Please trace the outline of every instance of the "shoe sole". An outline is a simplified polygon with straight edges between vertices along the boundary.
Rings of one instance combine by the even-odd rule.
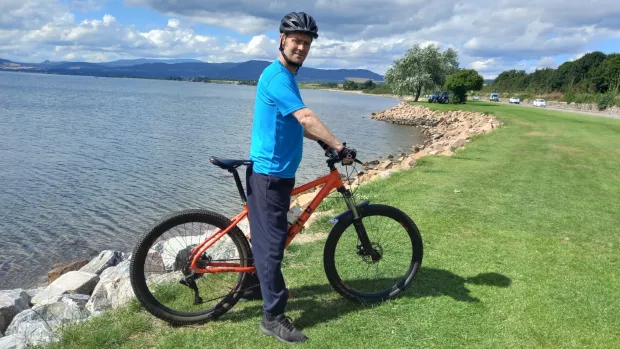
[[[264,334],[275,337],[277,339],[281,342],[289,344],[296,344],[305,342],[307,340],[304,340],[300,342],[294,342],[288,341],[280,337],[270,330],[266,329],[261,322],[260,327],[260,329]]]

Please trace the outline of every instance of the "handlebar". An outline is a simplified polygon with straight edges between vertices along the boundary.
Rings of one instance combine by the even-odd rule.
[[[333,148],[332,148],[327,144],[321,140],[317,140],[318,144],[322,147],[325,152],[326,157],[330,158],[330,159],[335,161],[333,162],[341,162],[342,160],[339,155],[337,151]],[[357,163],[362,164],[364,163],[357,159],[353,160]],[[346,142],[345,145],[346,147]]]

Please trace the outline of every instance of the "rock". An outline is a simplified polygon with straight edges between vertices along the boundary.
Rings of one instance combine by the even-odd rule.
[[[451,146],[455,148],[459,148],[465,145],[466,141],[464,138],[460,138],[453,142]]]
[[[28,299],[31,299],[35,297],[38,293],[45,289],[45,286],[42,286],[37,288],[31,289],[29,289],[25,291],[27,293],[30,298]]]
[[[34,297],[31,302],[36,305],[42,305],[56,302],[66,293],[77,293],[90,295],[99,281],[99,277],[95,274],[81,271],[70,271],[57,279]]]
[[[48,281],[52,282],[62,275],[70,271],[78,270],[89,263],[89,260],[78,260],[80,261],[75,261],[67,263],[48,271]]]
[[[392,167],[392,161],[388,160],[386,160],[378,165],[377,168],[378,170],[383,171],[388,169]]]
[[[26,348],[27,343],[27,339],[22,336],[16,335],[10,335],[3,337],[0,334],[0,349],[22,349]]]
[[[27,343],[31,345],[41,345],[52,342],[58,339],[58,334],[54,333],[54,330],[63,325],[71,323],[76,323],[87,320],[90,316],[90,312],[86,310],[80,309],[78,305],[70,301],[66,301],[62,301],[33,307],[18,314],[7,330],[7,335],[16,335],[19,337],[27,338]]]
[[[163,253],[151,248],[147,254],[147,257],[145,261],[145,273],[162,273],[166,271],[165,265],[163,259],[162,254]],[[107,273],[112,273],[113,268],[106,269],[102,274],[102,276]],[[127,266],[130,261],[127,260],[118,265],[120,265],[126,262]]]
[[[64,294],[63,297],[62,301],[75,303],[80,309],[84,309],[90,297],[89,295],[79,294]]]
[[[384,178],[388,178],[390,176],[395,172],[396,172],[396,169],[390,169],[379,173],[378,176],[378,177],[383,179]]]
[[[127,260],[114,267],[107,269],[101,276],[101,280],[93,292],[85,307],[92,315],[97,316],[102,314],[104,310],[117,308],[125,305],[135,297],[129,276],[129,265],[130,261]],[[150,285],[154,283],[168,282],[172,282],[176,283],[184,277],[180,270],[169,273],[149,275],[146,282]]]
[[[26,292],[21,289],[16,289],[14,290],[10,290],[0,291],[0,333],[4,333],[4,332],[10,324],[15,316],[19,313],[30,308],[30,298]]]
[[[391,154],[390,153],[387,157],[387,159],[392,159],[395,157]]]
[[[101,279],[95,288],[90,298],[86,304],[86,309],[95,315],[99,315],[103,311],[110,308],[114,309],[125,304],[135,297],[129,277],[129,266],[130,262],[127,260],[114,267],[108,269],[101,275]]]
[[[79,269],[80,271],[100,275],[106,268],[117,265],[119,263],[125,258],[124,253],[118,251],[108,250],[103,250],[98,256],[93,259],[86,265]]]
[[[415,166],[416,162],[416,158],[414,155],[410,155],[412,156],[407,157],[402,161],[401,166],[403,168],[409,168]]]
[[[481,129],[480,131],[486,134],[486,133],[490,133],[493,129],[493,126],[490,124],[485,124]]]

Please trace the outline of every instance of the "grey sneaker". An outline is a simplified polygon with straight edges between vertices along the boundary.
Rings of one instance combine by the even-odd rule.
[[[286,343],[297,343],[306,341],[308,338],[302,333],[295,328],[288,317],[283,314],[279,314],[273,321],[268,321],[265,315],[263,315],[260,325],[260,330],[264,333],[268,335],[276,337],[280,341]]]

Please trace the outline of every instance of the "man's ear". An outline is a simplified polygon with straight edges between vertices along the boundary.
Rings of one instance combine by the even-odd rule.
[[[286,35],[283,33],[281,33],[280,36],[280,48],[279,46],[280,51],[283,51],[284,44],[285,38],[286,40]]]

